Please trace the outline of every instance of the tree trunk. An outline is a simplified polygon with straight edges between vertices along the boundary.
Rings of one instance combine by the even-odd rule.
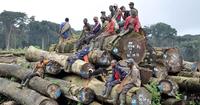
[[[161,80],[159,83],[159,86],[158,86],[161,94],[162,93],[167,95],[170,96],[176,96],[176,94],[178,90],[178,86],[175,82],[168,79],[163,79],[165,80]]]
[[[182,71],[177,74],[178,76],[189,77],[200,78],[200,72],[192,72]]]
[[[193,91],[197,92],[200,90],[200,86],[199,82],[200,84],[200,79],[198,78],[191,78],[187,77],[175,76],[169,76],[168,78],[172,80],[173,81],[174,81],[178,84],[179,88],[187,91]]]
[[[70,73],[74,73],[81,76],[86,77],[90,76],[89,75],[89,69],[93,69],[93,67],[88,63],[81,60],[74,60],[76,61],[72,64],[70,69],[67,69],[68,66],[69,68],[69,63],[67,61],[69,57],[64,55],[60,55],[55,53],[49,52],[42,50],[36,48],[32,46],[30,46],[27,51],[25,55],[26,59],[29,61],[38,61],[40,57],[40,56],[44,56],[45,58],[49,60],[53,60],[57,62],[62,66],[64,67],[65,71],[66,72]]]
[[[179,49],[175,48],[153,48],[155,49],[157,58],[156,57],[157,63],[163,64],[167,67],[167,71],[170,73],[176,73],[182,70],[182,64],[183,66],[182,57],[180,53]]]
[[[110,36],[105,38],[103,42],[102,49],[105,50],[109,51],[113,54],[117,56],[122,58],[123,59],[132,58],[137,62],[135,63],[139,63],[144,59],[146,52],[146,40],[144,35],[141,35],[137,33],[133,32],[131,33],[130,33],[126,35],[120,37],[117,35]],[[99,43],[99,41],[95,41],[95,43]]]
[[[5,102],[4,102],[1,104],[0,105],[16,105],[18,104],[14,101],[7,101]]]
[[[173,98],[170,98],[168,99],[163,102],[162,101],[162,105],[186,105],[186,103],[184,101]]]
[[[95,93],[98,100],[104,102],[111,103],[112,105],[112,102],[108,101],[110,100],[104,98],[103,96],[102,98],[102,92],[104,91],[105,87],[105,83],[98,80],[94,78],[90,79],[92,80],[81,79],[81,78],[77,76],[70,75],[64,78],[65,80],[70,81],[75,84],[79,86],[83,86],[91,88]],[[126,96],[126,101],[127,105],[130,105],[133,100],[136,100],[137,105],[139,103],[145,103],[141,105],[150,105],[151,101],[151,96],[149,92],[144,88],[143,87],[137,88],[139,87],[133,87],[133,88],[129,90]],[[110,95],[111,99],[117,94],[117,87],[120,85],[116,85],[118,86],[113,87],[112,91]]]
[[[80,102],[84,104],[91,104],[89,103],[93,102],[95,95],[93,91],[94,90],[92,90],[89,88],[85,88],[82,86],[78,86],[68,81],[63,80],[54,78],[47,77],[44,79],[51,81],[51,82],[56,84],[60,86],[62,91],[67,98]]]
[[[11,34],[13,26],[11,24],[10,28],[6,41],[6,50],[9,50],[10,48],[10,42]]]
[[[57,99],[60,95],[61,93],[60,88],[59,86],[41,78],[41,77],[36,76],[32,78],[29,82],[29,86],[33,89],[39,92],[52,98]],[[13,76],[22,80],[23,79],[24,79],[27,74],[31,72],[31,70],[23,70],[20,66],[16,65],[8,64],[0,64],[0,75],[3,76]]]
[[[187,71],[193,71],[191,72],[197,71],[198,67],[198,64],[195,62],[193,62],[183,61],[183,69],[185,69]]]
[[[42,37],[42,48],[44,51],[45,47],[45,40],[43,35]]]
[[[13,82],[10,81],[6,79],[0,78],[0,93],[10,97],[12,98],[16,101],[23,105],[58,105],[57,102],[54,101],[48,98],[43,96],[36,92],[27,88],[19,89],[20,84]]]

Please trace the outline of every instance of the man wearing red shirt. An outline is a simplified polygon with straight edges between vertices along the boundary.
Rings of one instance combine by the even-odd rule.
[[[124,30],[128,30],[129,32],[133,30],[136,32],[139,32],[139,30],[141,27],[139,19],[137,15],[137,11],[134,9],[132,9],[130,10],[131,16],[127,17],[125,21],[124,28]]]

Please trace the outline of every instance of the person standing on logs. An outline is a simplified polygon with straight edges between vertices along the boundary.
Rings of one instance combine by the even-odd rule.
[[[130,2],[129,5],[130,10],[135,9],[134,10],[136,11],[136,15],[138,16],[138,10],[134,7],[134,3],[132,2]],[[132,11],[130,11],[130,12],[131,12]]]
[[[111,5],[109,6],[110,16],[113,17],[114,17],[115,13],[115,10],[113,6]]]
[[[81,46],[82,45],[86,44],[86,37],[89,36],[92,29],[90,24],[88,23],[88,19],[86,18],[84,18],[83,21],[84,24],[83,29],[81,33],[81,35],[78,41],[77,42],[76,46],[75,51],[79,50]]]
[[[59,46],[64,42],[72,35],[71,26],[69,23],[69,18],[65,18],[65,22],[61,23],[60,26],[59,31],[60,37],[58,45],[56,50],[58,51]],[[64,50],[64,49],[65,48],[61,49]]]
[[[126,102],[126,94],[131,88],[136,87],[140,87],[141,85],[141,81],[139,68],[135,61],[133,59],[129,59],[125,62],[127,62],[127,66],[129,67],[129,71],[127,75],[121,83],[117,89],[117,94],[113,101],[116,102],[117,102],[119,96],[120,104],[121,105],[127,105],[125,104]]]
[[[22,81],[21,84],[20,88],[25,87],[28,83],[30,79],[36,76],[38,76],[42,78],[44,78],[45,70],[46,65],[49,63],[49,60],[45,60],[43,55],[42,57],[41,55],[40,60],[38,63],[37,62],[34,68],[33,72],[30,73],[26,76],[25,77]]]
[[[124,79],[127,74],[122,68],[118,65],[116,60],[112,60],[111,62],[112,70],[112,74],[111,78],[109,78],[105,85],[106,87],[106,88],[103,92],[103,97],[108,98],[109,94],[110,95],[112,88],[113,87],[118,84],[120,84],[123,79]]]
[[[106,27],[108,23],[107,18],[106,16],[101,16],[100,18],[102,23],[101,32],[105,32]]]

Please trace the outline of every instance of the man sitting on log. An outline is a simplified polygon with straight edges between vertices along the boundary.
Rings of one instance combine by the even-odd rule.
[[[137,13],[136,9],[131,9],[130,12],[131,16],[127,17],[124,24],[124,29],[125,31],[121,34],[123,35],[127,34],[133,31],[135,32],[139,32],[141,27],[139,19],[137,15]]]
[[[21,88],[27,85],[30,79],[36,76],[38,76],[42,78],[44,78],[45,68],[49,61],[50,60],[45,60],[43,55],[42,57],[41,55],[40,60],[37,64],[36,62],[33,72],[30,73],[26,76],[25,77],[22,81],[21,85],[20,89]]]
[[[81,35],[78,41],[77,40],[76,49],[77,50],[81,48],[81,45],[83,45],[87,43],[86,38],[88,38],[86,37],[90,35],[92,29],[90,24],[88,22],[87,18],[84,18],[83,22],[84,24],[83,29],[81,33]]]
[[[125,62],[127,62],[127,66],[129,67],[129,71],[127,75],[121,83],[117,89],[117,94],[113,101],[116,102],[117,102],[119,96],[120,100],[120,105],[125,105],[126,99],[126,94],[129,90],[135,86],[136,87],[140,87],[141,85],[140,72],[138,68],[139,68],[138,66],[133,59],[129,59]]]
[[[107,81],[105,85],[106,85],[106,88],[103,93],[103,97],[108,98],[109,94],[110,95],[112,88],[113,87],[118,84],[120,84],[123,79],[124,79],[127,74],[118,64],[117,66],[117,61],[116,60],[112,60],[111,62],[112,70],[112,74],[111,78]]]

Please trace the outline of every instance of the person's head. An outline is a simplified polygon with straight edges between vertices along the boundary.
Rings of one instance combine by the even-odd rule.
[[[101,15],[106,15],[106,12],[105,11],[101,11]]]
[[[111,62],[111,66],[114,67],[116,66],[117,62],[116,60],[112,60]]]
[[[102,16],[100,18],[102,23],[104,23],[106,21],[106,17]]]
[[[131,9],[130,12],[130,17],[131,15],[134,19],[137,15],[137,11],[135,9]]]
[[[109,8],[110,11],[114,11],[114,9],[112,5],[110,5]]]
[[[69,18],[65,18],[65,22],[69,22]]]
[[[118,5],[115,3],[113,6],[113,7],[116,11],[118,9]]]
[[[93,19],[93,20],[96,24],[98,21],[98,17],[96,15]]]
[[[39,59],[41,63],[44,59],[44,56],[40,56],[40,59]]]
[[[126,11],[126,8],[123,6],[121,6],[120,9],[123,13],[124,12]]]
[[[135,63],[135,61],[131,58],[126,61],[128,67],[132,67]]]
[[[84,24],[87,24],[88,21],[87,18],[84,18],[83,21]]]
[[[134,3],[132,2],[129,3],[129,8],[132,9],[134,8]]]
[[[107,19],[110,23],[112,19],[112,16],[110,15],[108,15]]]

